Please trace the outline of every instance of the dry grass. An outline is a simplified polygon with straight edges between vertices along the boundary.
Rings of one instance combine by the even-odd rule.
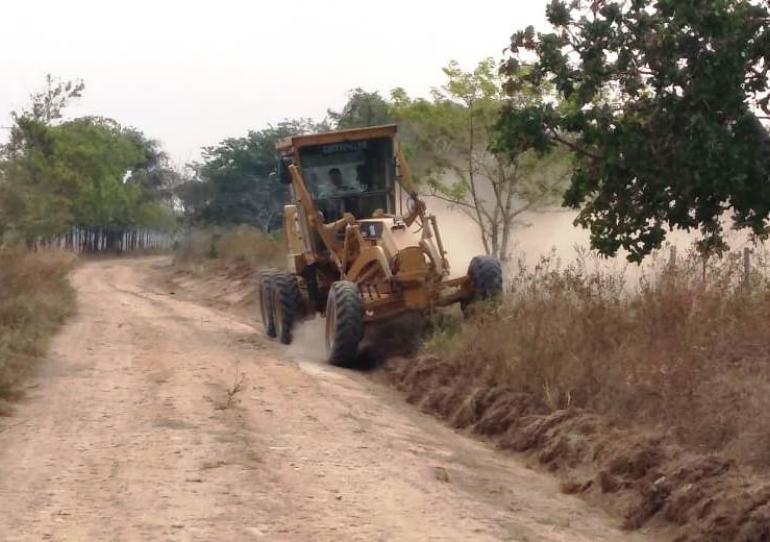
[[[665,529],[659,538],[679,542],[760,542],[770,540],[770,423],[767,414],[770,404],[770,285],[764,272],[754,269],[750,289],[743,288],[739,255],[704,265],[693,255],[674,269],[658,263],[640,274],[634,270],[599,271],[585,259],[565,268],[553,258],[544,258],[532,273],[522,269],[512,278],[510,291],[500,305],[480,310],[472,320],[462,324],[439,322],[439,329],[415,360],[391,359],[386,365],[387,374],[408,400],[454,425],[491,439],[503,449],[526,453],[546,469],[560,474],[565,492],[581,495],[622,517],[625,528],[635,529],[657,520]]]
[[[220,403],[215,406],[215,410],[226,410],[231,408],[241,402],[237,395],[247,389],[246,374],[240,371],[238,366],[236,365],[232,384],[225,389],[225,397]]]
[[[56,329],[73,310],[75,296],[66,276],[76,260],[72,254],[57,250],[34,252],[18,249],[0,250],[0,399],[8,399],[17,394],[20,382],[29,372],[37,359],[44,355],[48,339]]]
[[[174,260],[176,267],[199,274],[203,273],[210,267],[224,265],[238,267],[248,267],[252,269],[264,267],[285,267],[285,250],[281,241],[253,227],[243,225],[229,230],[192,230],[176,247]]]
[[[624,271],[595,271],[585,258],[568,267],[560,267],[554,258],[544,258],[532,273],[521,269],[511,281],[511,291],[498,309],[479,315],[456,334],[444,332],[428,343],[427,351],[452,367],[463,387],[478,389],[505,389],[535,397],[546,413],[569,407],[584,408],[624,424],[630,422],[665,431],[689,448],[704,451],[719,451],[752,466],[770,467],[770,368],[770,287],[761,274],[755,273],[751,292],[742,289],[740,259],[737,255],[709,263],[704,272],[702,261],[693,255],[673,269],[655,265],[631,285]]]

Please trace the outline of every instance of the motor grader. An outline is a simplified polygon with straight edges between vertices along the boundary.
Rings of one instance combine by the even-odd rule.
[[[407,163],[399,147],[396,125],[372,127],[289,137],[277,143],[278,167],[274,177],[289,187],[290,201],[284,208],[284,233],[288,257],[287,272],[261,271],[259,278],[260,306],[265,333],[285,344],[292,342],[292,331],[300,322],[319,313],[326,318],[326,355],[330,362],[344,366],[354,366],[359,345],[369,323],[395,318],[407,311],[422,311],[459,302],[464,306],[499,295],[502,289],[501,264],[491,256],[477,256],[471,261],[466,275],[450,279],[449,262],[435,216],[427,213],[426,205],[417,194]]]

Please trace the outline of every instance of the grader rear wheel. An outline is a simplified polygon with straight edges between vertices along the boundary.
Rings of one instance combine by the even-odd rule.
[[[259,291],[259,302],[261,317],[265,334],[268,338],[276,338],[276,333],[273,311],[273,289],[274,291],[273,279],[276,272],[271,270],[259,271],[258,277]]]
[[[348,281],[340,281],[332,284],[327,301],[326,312],[326,350],[328,359],[332,364],[345,367],[354,365],[359,344],[363,337],[364,331],[364,312],[362,299],[356,284]]]
[[[303,301],[295,276],[287,273],[278,273],[273,276],[272,282],[273,286],[273,301],[272,305],[273,313],[273,319],[275,327],[275,333],[280,342],[287,345],[291,343],[293,338],[292,332],[296,323],[301,320],[304,313],[303,306]]]

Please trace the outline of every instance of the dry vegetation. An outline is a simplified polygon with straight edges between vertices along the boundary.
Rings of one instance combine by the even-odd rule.
[[[233,229],[219,230],[193,230],[178,243],[174,252],[173,273],[169,278],[170,291],[196,290],[211,305],[253,316],[257,310],[257,271],[265,267],[284,268],[286,264],[285,251],[282,241],[267,235],[257,229],[247,226],[242,226]]]
[[[742,288],[739,258],[731,257],[708,265],[704,282],[701,260],[690,258],[675,268],[655,269],[640,278],[638,286],[629,286],[622,272],[590,271],[584,260],[560,270],[552,259],[544,259],[533,273],[521,272],[512,280],[512,291],[497,310],[480,314],[457,334],[444,334],[428,344],[428,351],[474,376],[479,384],[502,386],[535,396],[548,412],[572,406],[608,415],[620,421],[632,418],[639,423],[671,429],[682,443],[703,450],[727,451],[735,459],[770,468],[770,441],[757,439],[770,439],[770,420],[756,414],[770,410],[770,284],[755,274],[750,293]]]
[[[585,259],[563,269],[553,258],[544,258],[533,272],[520,271],[511,282],[510,292],[499,306],[478,314],[468,325],[444,328],[427,343],[424,355],[414,362],[389,364],[390,374],[413,402],[448,419],[453,424],[496,439],[505,448],[534,453],[542,464],[564,475],[566,491],[583,493],[590,498],[611,495],[602,501],[623,514],[630,529],[659,516],[682,526],[679,540],[766,540],[770,533],[770,485],[766,476],[770,463],[770,338],[770,285],[760,272],[753,273],[751,290],[743,287],[740,259],[736,254],[705,266],[694,255],[674,268],[657,264],[632,285],[623,272],[592,271]],[[749,471],[757,474],[749,484],[744,477]]]
[[[253,270],[265,267],[284,267],[285,251],[280,240],[270,236],[253,227],[243,225],[236,228],[219,230],[193,230],[184,237],[175,248],[174,261],[176,267],[197,274],[225,266],[233,268],[248,268]]]
[[[69,253],[55,250],[35,252],[12,249],[0,250],[0,401],[12,398],[18,394],[20,381],[34,366],[34,362],[45,353],[47,340],[73,309],[75,297],[67,278],[68,273],[75,261],[75,257]]]

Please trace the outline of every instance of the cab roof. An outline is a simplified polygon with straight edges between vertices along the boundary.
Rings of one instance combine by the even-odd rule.
[[[393,124],[341,130],[312,134],[293,136],[279,140],[276,144],[276,149],[280,151],[289,152],[302,147],[359,140],[383,138],[396,136],[397,130],[397,126]]]

